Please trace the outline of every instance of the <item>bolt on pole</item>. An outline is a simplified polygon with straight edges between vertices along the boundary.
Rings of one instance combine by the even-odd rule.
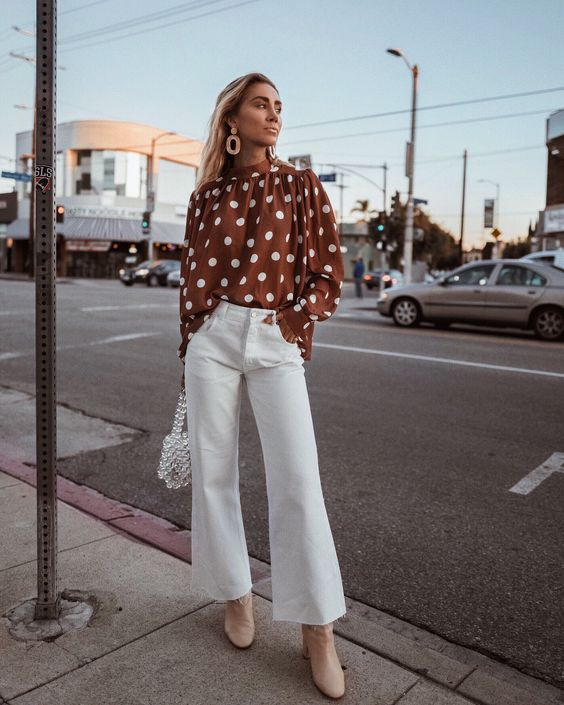
[[[60,612],[60,595],[57,591],[57,483],[56,460],[56,248],[55,225],[55,180],[56,72],[55,68],[56,48],[56,0],[36,0],[36,87],[35,94],[36,128],[34,138],[34,172],[32,188],[35,196],[35,218],[34,259],[36,310],[35,324],[36,350],[36,460],[37,482],[37,598],[35,606],[35,619],[56,619]]]

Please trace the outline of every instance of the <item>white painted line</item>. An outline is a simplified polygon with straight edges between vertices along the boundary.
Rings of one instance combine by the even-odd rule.
[[[178,303],[161,303],[163,304],[154,303],[152,304],[142,304],[120,305],[95,306],[87,307],[83,307],[79,310],[86,312],[106,311],[113,310],[140,309],[167,307],[178,307]]]
[[[110,337],[85,343],[70,345],[57,346],[57,351],[91,346],[111,343],[120,342],[158,335],[161,333],[157,332],[145,332],[143,333],[125,334]],[[22,357],[29,355],[34,354],[35,350],[29,351],[0,353],[0,361]]]
[[[9,352],[5,352],[7,353],[0,353],[0,361],[16,358],[17,358],[25,355],[29,353]]]
[[[552,377],[564,379],[564,373],[547,371],[516,367],[474,362],[454,359],[413,354],[393,352],[356,347],[325,343],[314,343],[314,347],[319,347],[356,352],[386,356],[420,360],[448,364],[497,370]]]
[[[556,452],[540,465],[523,478],[508,491],[524,495],[528,494],[542,483],[546,479],[556,472],[564,474],[564,453]]]

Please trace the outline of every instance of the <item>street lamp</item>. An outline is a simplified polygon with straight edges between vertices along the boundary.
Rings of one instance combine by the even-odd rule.
[[[412,275],[413,231],[413,192],[416,118],[417,92],[418,75],[419,71],[417,65],[411,65],[401,50],[394,48],[389,48],[387,52],[404,60],[412,75],[413,82],[412,91],[411,134],[410,142],[407,143],[406,156],[406,175],[409,181],[404,243],[404,277],[406,285],[411,283]]]

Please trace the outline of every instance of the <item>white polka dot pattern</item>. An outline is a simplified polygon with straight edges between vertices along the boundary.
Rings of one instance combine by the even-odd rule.
[[[293,166],[284,164],[275,167],[266,159],[258,164],[226,170],[222,176],[200,185],[191,194],[187,211],[185,237],[181,254],[180,321],[181,343],[177,353],[183,363],[189,342],[220,300],[242,305],[276,310],[298,337],[300,354],[306,361],[311,358],[314,323],[328,319],[334,312],[339,302],[344,269],[334,212],[324,187],[312,169],[298,170]]]

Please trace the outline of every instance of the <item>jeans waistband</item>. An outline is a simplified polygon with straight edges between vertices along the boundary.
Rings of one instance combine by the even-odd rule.
[[[243,321],[247,319],[256,320],[260,321],[269,314],[275,314],[277,310],[271,308],[251,307],[234,304],[223,299],[217,304],[214,314],[226,319],[239,320]]]

